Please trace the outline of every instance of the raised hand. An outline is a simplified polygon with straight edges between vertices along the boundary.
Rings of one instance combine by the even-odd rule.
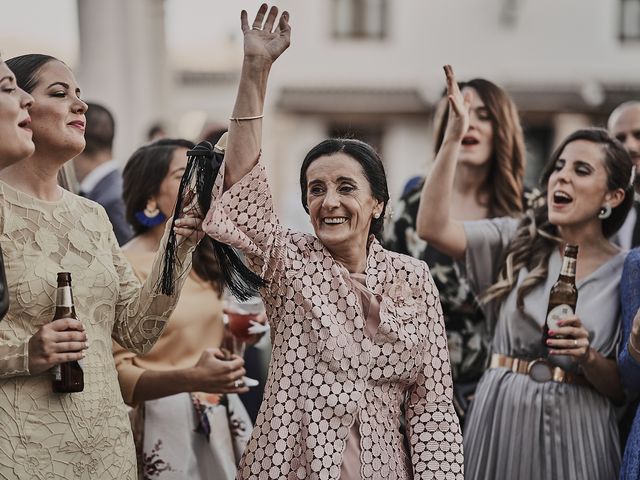
[[[251,26],[249,26],[247,12],[242,9],[241,16],[241,26],[244,36],[244,53],[245,57],[260,57],[267,60],[272,63],[287,49],[290,44],[290,36],[291,30],[288,23],[289,17],[288,12],[284,11],[277,22],[278,12],[278,8],[274,6],[269,9],[267,4],[262,4]]]
[[[445,138],[450,138],[456,141],[461,141],[469,127],[470,98],[462,93],[455,79],[454,73],[451,65],[444,65],[444,70],[446,75],[447,87],[447,96],[449,108],[447,125],[445,132]]]

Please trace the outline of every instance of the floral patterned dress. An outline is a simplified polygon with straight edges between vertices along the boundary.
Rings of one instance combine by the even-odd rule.
[[[196,364],[205,349],[221,346],[224,334],[222,298],[210,283],[202,279],[192,270],[182,288],[180,299],[162,336],[146,355],[139,356],[114,343],[114,358],[124,401],[134,408],[131,414],[140,478],[146,480],[202,480],[211,478],[211,472],[216,472],[216,480],[232,480],[236,476],[237,465],[251,433],[251,421],[237,394],[218,395],[199,392],[181,393],[135,404],[134,393],[141,377],[147,370],[160,371],[186,369]],[[155,253],[124,251],[139,280],[144,281],[151,273]]]
[[[162,257],[157,258],[148,281],[142,286],[121,252],[104,209],[95,203],[64,191],[62,198],[54,203],[39,200],[0,182],[0,243],[4,253],[11,303],[7,315],[0,323],[0,479],[101,479],[133,480],[137,479],[135,451],[128,417],[118,384],[117,374],[111,352],[112,336],[129,349],[142,353],[149,350],[161,333],[178,297],[160,295],[154,291],[162,268]],[[29,374],[28,340],[45,323],[53,319],[58,271],[71,272],[76,312],[85,327],[88,338],[87,356],[82,360],[85,391],[71,394],[57,394],[52,392],[50,371],[35,375]],[[179,261],[177,288],[178,293],[191,263],[191,250],[183,246],[177,249]]]

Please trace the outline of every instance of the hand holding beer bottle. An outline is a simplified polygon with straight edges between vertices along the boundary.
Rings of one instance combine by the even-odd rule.
[[[44,324],[29,340],[29,373],[34,376],[65,362],[76,362],[84,357],[87,346],[87,338],[83,324],[76,319],[68,316],[64,316]]]
[[[578,362],[582,362],[586,360],[590,351],[589,332],[583,327],[579,318],[575,315],[578,293],[575,282],[577,256],[578,252],[578,245],[566,245],[560,274],[558,279],[551,289],[548,310],[543,332],[543,342],[548,351],[549,355],[563,355],[575,357]]]

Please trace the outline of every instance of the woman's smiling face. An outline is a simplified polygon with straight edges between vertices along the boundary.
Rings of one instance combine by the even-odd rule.
[[[373,197],[370,185],[359,162],[345,153],[339,152],[331,155],[319,157],[310,164],[306,173],[307,181],[307,204],[312,225],[316,235],[334,256],[341,256],[355,248],[366,248],[371,223],[374,215],[382,213],[383,204]]]
[[[37,150],[59,153],[69,159],[82,152],[85,146],[84,138],[86,103],[80,99],[80,89],[71,70],[63,62],[52,60],[42,66],[37,74],[37,82],[32,92],[35,101],[31,113],[33,137]]]

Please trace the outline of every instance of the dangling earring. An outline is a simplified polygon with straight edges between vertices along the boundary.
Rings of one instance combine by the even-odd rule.
[[[135,215],[136,220],[141,224],[146,227],[151,228],[158,225],[162,223],[166,220],[166,216],[161,213],[157,206],[156,201],[149,200],[144,210],[136,212]]]
[[[375,213],[373,216],[376,220],[380,218],[380,213]]]
[[[612,207],[608,204],[604,204],[600,210],[598,216],[598,218],[603,219],[603,220],[609,218],[612,212]]]

